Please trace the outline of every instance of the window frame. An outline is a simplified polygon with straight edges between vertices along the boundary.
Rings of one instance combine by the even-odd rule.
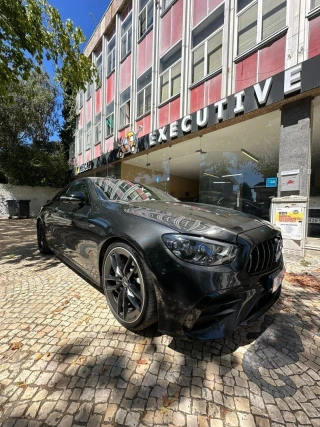
[[[105,127],[106,133],[106,139],[112,136],[113,136],[114,132],[114,101],[113,101],[107,105],[106,108],[106,116],[105,123],[106,129]],[[108,129],[107,120],[112,117],[113,117],[113,124],[112,131],[109,135],[108,133]],[[108,106],[109,108],[112,103],[113,105],[112,112],[108,113]],[[111,130],[111,125],[110,128]]]
[[[91,149],[92,143],[92,123],[91,121],[87,123],[86,128],[86,150],[87,150]],[[88,136],[89,134],[89,138]]]
[[[102,114],[100,111],[95,117],[95,130],[94,141],[94,145],[96,145],[102,142],[102,128],[101,126]],[[99,135],[100,133],[100,140],[99,137],[97,139],[97,134]],[[98,128],[98,132],[97,130]]]
[[[92,84],[87,84],[86,95],[86,100],[88,101],[92,96]]]
[[[236,28],[234,42],[235,49],[234,56],[234,60],[236,61],[243,57],[248,56],[249,54],[258,50],[266,43],[278,37],[283,33],[287,31],[288,27],[288,0],[286,0],[286,21],[284,26],[280,29],[271,34],[264,38],[263,37],[263,0],[253,0],[246,6],[242,10],[238,11],[237,8],[237,0],[236,3],[236,18],[235,20],[236,24]],[[240,53],[239,52],[239,17],[246,12],[252,7],[257,4],[257,22],[256,43],[251,47]]]
[[[153,27],[154,15],[154,0],[148,0],[144,7],[139,11],[138,18],[138,41],[142,39]],[[146,15],[146,28],[143,34],[141,34],[141,16],[144,11],[145,11]],[[152,5],[152,21],[150,25],[148,27],[148,7],[151,3]]]
[[[181,57],[173,63],[167,68],[163,71],[159,73],[159,86],[158,93],[159,105],[160,107],[164,105],[177,97],[181,95],[181,90],[178,94],[171,95],[172,89],[172,70],[179,62],[180,64],[180,80],[181,82],[181,78],[182,72],[181,74],[182,54],[182,46],[181,49]],[[169,95],[167,99],[163,101],[161,101],[161,90],[162,86],[161,83],[161,79],[168,71],[169,73],[169,86],[168,91]],[[164,54],[159,60],[159,70],[160,68],[161,61],[170,51]],[[180,44],[180,40],[176,45],[172,47],[172,51]],[[181,85],[180,83],[180,87],[181,89]],[[172,56],[174,53],[173,51]]]
[[[124,33],[125,34],[121,34],[120,48],[120,62],[124,61],[125,58],[131,54],[132,50],[132,27],[133,29],[132,20],[132,10],[131,10],[122,22],[121,25],[121,33],[122,33],[122,28],[125,22],[130,19],[131,20],[131,24],[128,27]],[[124,55],[122,55],[122,42],[123,38],[126,38],[126,51]],[[128,35],[130,30],[131,30],[131,45],[129,49],[128,43],[128,39],[129,39]]]
[[[111,75],[114,72],[115,68],[115,64],[116,46],[116,34],[114,34],[107,43],[107,77]],[[114,46],[109,52],[109,46],[114,40]],[[111,57],[111,68],[109,71],[109,57]]]
[[[146,111],[145,107],[146,105],[146,91],[149,87],[151,88],[151,92],[150,97],[152,100],[152,67],[149,68],[149,69],[138,78],[138,80],[145,74],[150,71],[151,73],[151,75],[150,82],[148,83],[139,90],[137,90],[136,98],[137,102],[136,107],[137,115],[137,119],[138,119],[146,115],[151,113],[152,106],[150,100],[150,110]],[[143,113],[141,114],[139,114],[139,105],[138,100],[139,96],[142,92],[143,94]]]
[[[130,125],[131,117],[131,86],[128,86],[120,95],[120,97],[129,87],[129,97],[126,101],[121,104],[120,103],[119,112],[119,130],[121,130],[129,126]],[[121,123],[121,112],[122,108],[126,106],[128,103],[129,105],[129,115],[128,122],[127,122],[124,124]],[[127,118],[127,115],[124,116]]]
[[[98,76],[99,78],[100,84],[95,86],[97,89],[101,87],[102,85],[102,76],[103,72],[102,68],[103,64],[103,55],[101,51],[100,54],[96,56],[95,64],[96,64]],[[101,60],[101,62],[99,66],[97,65],[99,60]]]

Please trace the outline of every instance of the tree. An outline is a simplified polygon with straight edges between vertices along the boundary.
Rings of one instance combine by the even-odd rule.
[[[0,94],[10,96],[10,89],[15,83],[18,87],[21,79],[26,81],[34,70],[40,72],[44,58],[52,61],[55,67],[57,79],[63,88],[68,84],[75,90],[84,89],[87,82],[91,83],[96,77],[96,69],[91,62],[80,50],[80,45],[86,40],[80,28],[75,28],[71,19],[63,22],[58,11],[45,0],[0,0]]]
[[[60,139],[62,144],[66,159],[67,161],[69,158],[69,149],[74,140],[75,131],[76,127],[76,95],[71,86],[67,84],[64,91],[63,98],[63,104],[62,113],[63,123],[59,133]]]
[[[49,142],[52,136],[58,128],[57,101],[58,90],[55,84],[51,82],[47,74],[33,72],[27,81],[20,81],[11,88],[11,100],[4,96],[0,97],[0,169],[11,184],[20,185],[39,185],[59,187],[66,183],[68,167],[62,145],[56,142]]]

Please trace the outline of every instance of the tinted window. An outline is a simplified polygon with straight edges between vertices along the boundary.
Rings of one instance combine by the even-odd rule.
[[[85,181],[80,181],[73,183],[66,192],[67,195],[74,194],[72,193],[79,192],[83,192],[85,196],[85,202],[88,203],[90,202],[89,192],[87,184],[86,185]]]
[[[99,197],[106,200],[121,200],[148,201],[157,200],[170,201],[176,201],[178,200],[156,188],[124,180],[110,179],[96,178],[98,179],[92,179]]]

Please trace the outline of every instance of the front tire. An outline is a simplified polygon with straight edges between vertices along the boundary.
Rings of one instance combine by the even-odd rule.
[[[130,330],[135,331],[143,330],[157,321],[157,308],[153,277],[150,270],[143,259],[139,255],[131,246],[121,242],[114,242],[106,251],[103,262],[102,275],[102,283],[104,292],[110,309],[115,317],[121,325]]]
[[[46,238],[45,233],[44,227],[41,221],[39,221],[37,227],[37,234],[38,248],[40,253],[43,254],[47,255],[48,254],[52,254],[52,252],[48,245]]]

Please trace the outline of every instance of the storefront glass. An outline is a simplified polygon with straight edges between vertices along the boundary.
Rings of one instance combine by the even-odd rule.
[[[121,178],[155,186],[183,201],[211,204],[238,210],[269,220],[269,213],[271,198],[277,196],[277,187],[267,187],[267,178],[276,178],[278,173],[280,129],[280,112],[276,111],[205,135],[172,145],[165,145],[156,151],[129,159],[122,164]]]
[[[309,213],[308,226],[308,244],[319,246],[320,230],[320,97],[318,97],[313,101],[312,124],[312,131],[311,154],[311,165],[310,188]]]

